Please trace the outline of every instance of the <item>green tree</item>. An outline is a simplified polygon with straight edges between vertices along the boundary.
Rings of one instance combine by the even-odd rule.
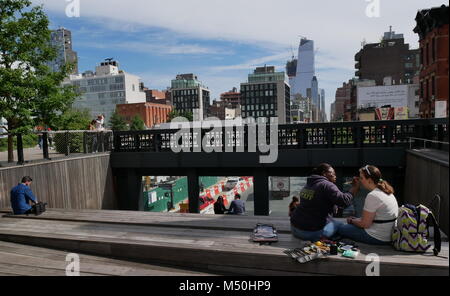
[[[84,110],[74,109],[69,109],[58,117],[56,121],[55,120],[56,129],[61,130],[87,130],[92,119],[89,110],[85,109]]]
[[[121,116],[116,112],[114,112],[111,117],[109,123],[110,128],[114,131],[124,131],[128,130],[128,128],[127,124],[122,116]]]
[[[134,116],[134,117],[132,121],[130,126],[130,130],[135,131],[144,130],[146,129],[144,121],[138,116]]]
[[[57,55],[56,49],[51,46],[50,41],[51,32],[49,28],[49,21],[41,6],[31,7],[32,2],[28,0],[1,0],[0,5],[0,116],[6,119],[10,133],[29,133],[35,125],[53,126],[58,117],[67,110],[76,98],[76,94],[71,87],[62,87],[61,83],[68,74],[72,66],[67,64],[57,73],[52,73],[47,63],[55,59]],[[11,134],[8,139],[8,161],[13,163],[13,137]]]
[[[168,122],[171,122],[174,118],[179,117],[183,117],[187,119],[189,121],[193,121],[193,113],[191,112],[181,112],[175,109],[172,110],[172,111],[168,113],[168,119],[167,117]]]

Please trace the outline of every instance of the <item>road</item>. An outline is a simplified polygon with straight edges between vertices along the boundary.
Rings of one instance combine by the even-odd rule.
[[[303,187],[306,183],[306,178],[294,177],[290,177],[291,189],[291,195],[287,197],[280,200],[270,198],[269,203],[270,212],[270,216],[283,217],[288,217],[288,206],[291,201],[293,196],[296,195],[298,196],[299,192]],[[254,215],[254,192],[253,185],[244,192],[240,193],[242,201],[245,201],[247,215],[252,216]],[[214,214],[212,207],[210,207],[202,214]],[[216,200],[222,193],[214,197]]]

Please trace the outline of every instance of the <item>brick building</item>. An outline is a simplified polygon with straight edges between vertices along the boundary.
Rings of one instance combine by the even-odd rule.
[[[237,88],[233,88],[231,91],[224,93],[221,94],[220,100],[224,102],[228,107],[234,108],[239,107],[237,106],[241,104],[241,98],[240,94],[237,90]]]
[[[147,89],[145,90],[146,96],[146,101],[150,103],[163,104],[170,105],[170,92],[168,91],[161,91],[153,89]]]
[[[355,56],[355,66],[356,70],[355,75],[359,80],[375,80],[377,85],[383,85],[385,77],[391,77],[393,84],[405,84],[412,83],[414,76],[419,72],[419,49],[409,50],[409,44],[405,44],[403,34],[396,34],[391,30],[385,33],[383,38],[380,43],[366,44]]]
[[[116,113],[123,117],[127,123],[131,123],[131,122],[135,116],[139,116],[144,122],[147,128],[151,128],[158,124],[165,123],[167,122],[168,115],[172,110],[172,106],[163,104],[150,103],[146,102],[147,103],[127,104],[120,104],[116,106]]]
[[[420,79],[420,100],[419,113],[421,118],[433,118],[436,114],[436,108],[437,102],[445,102],[443,107],[447,118],[449,114],[448,106],[449,96],[449,11],[448,6],[443,5],[440,7],[422,10],[417,13],[416,20],[417,25],[413,31],[419,35],[421,64]]]
[[[334,109],[331,116],[331,121],[339,121],[344,120],[344,115],[351,102],[352,89],[354,84],[352,80],[351,80],[347,83],[343,83],[343,86],[337,89],[335,97]]]

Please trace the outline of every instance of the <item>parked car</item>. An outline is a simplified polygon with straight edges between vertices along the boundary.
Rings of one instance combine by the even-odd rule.
[[[228,178],[228,179],[224,187],[224,191],[229,191],[234,189],[235,187],[239,182],[244,180],[243,178],[237,177],[231,177],[233,178]]]

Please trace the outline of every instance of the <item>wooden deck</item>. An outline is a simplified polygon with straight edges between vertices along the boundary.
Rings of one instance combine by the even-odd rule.
[[[0,241],[0,276],[65,276],[67,264],[66,257],[68,252],[50,249]],[[216,274],[200,272],[191,270],[171,267],[139,263],[123,260],[119,260],[97,256],[92,256],[78,253],[80,260],[80,275],[83,276],[215,276]]]
[[[0,241],[57,249],[78,253],[137,261],[142,263],[175,266],[211,273],[247,275],[364,275],[368,264],[365,260],[366,254],[377,253],[381,260],[380,275],[449,275],[448,243],[444,243],[441,256],[435,257],[431,252],[424,255],[396,252],[390,247],[377,247],[360,244],[361,254],[355,259],[349,259],[338,256],[331,256],[325,259],[302,264],[295,262],[283,253],[284,249],[298,247],[302,242],[290,235],[288,218],[215,215],[207,215],[86,210],[81,211],[52,209],[39,216],[13,216],[3,213],[0,219]],[[275,224],[279,231],[279,242],[269,246],[256,244],[248,240],[254,225],[259,222]]]

